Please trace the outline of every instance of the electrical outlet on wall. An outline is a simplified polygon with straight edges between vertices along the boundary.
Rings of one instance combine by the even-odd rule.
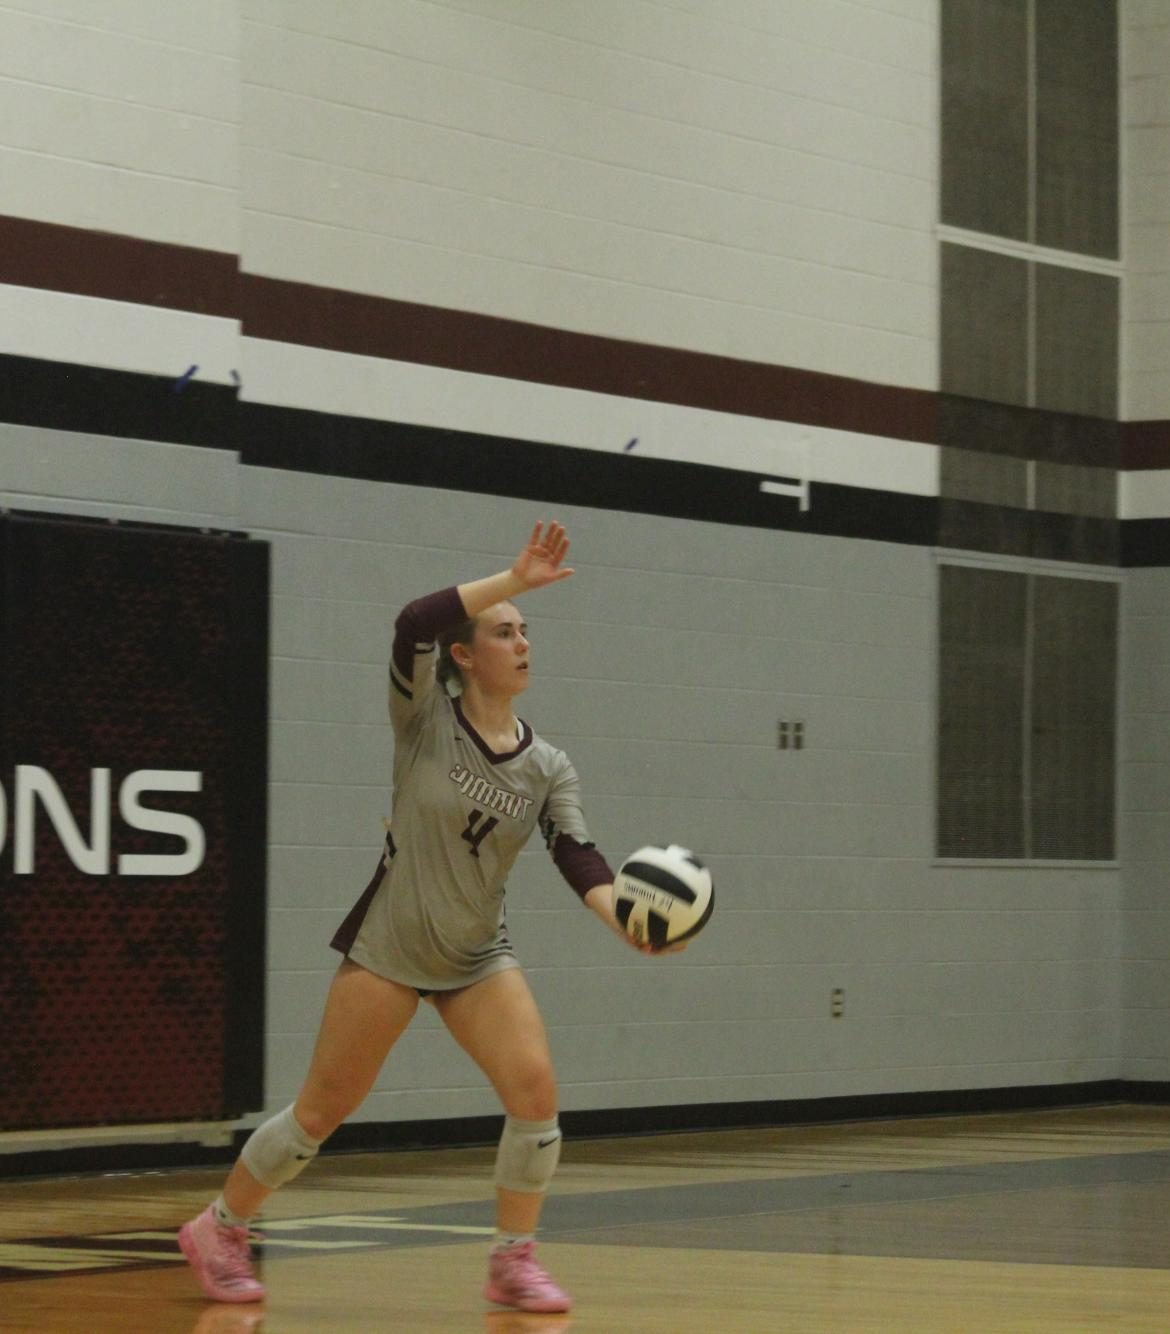
[[[782,719],[778,720],[777,743],[779,749],[792,749],[799,750],[804,748],[804,720],[792,720]]]

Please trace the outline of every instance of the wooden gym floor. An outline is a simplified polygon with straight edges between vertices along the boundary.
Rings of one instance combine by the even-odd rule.
[[[322,1156],[302,1178],[272,1199],[264,1217],[261,1271],[271,1293],[263,1307],[216,1306],[203,1300],[173,1245],[175,1229],[219,1191],[221,1169],[0,1183],[0,1329],[54,1334],[215,1334],[364,1331],[404,1334],[614,1334],[629,1331],[718,1334],[874,1331],[881,1334],[1170,1330],[1170,1108],[1120,1106],[1019,1114],[912,1120],[568,1143],[544,1219],[542,1259],[578,1301],[571,1316],[527,1316],[486,1308],[479,1295],[491,1227],[490,1150]]]

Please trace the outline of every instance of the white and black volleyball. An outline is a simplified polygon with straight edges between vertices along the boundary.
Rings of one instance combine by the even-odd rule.
[[[713,912],[714,894],[711,873],[690,850],[677,844],[666,846],[648,845],[633,853],[620,867],[614,882],[614,907],[618,919],[632,939],[659,947],[691,939],[703,928]]]

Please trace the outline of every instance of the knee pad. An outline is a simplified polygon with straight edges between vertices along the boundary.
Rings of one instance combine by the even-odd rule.
[[[257,1128],[246,1142],[241,1153],[242,1160],[253,1177],[265,1187],[274,1190],[296,1177],[316,1155],[322,1141],[312,1139],[298,1123],[291,1105]]]
[[[507,1116],[496,1159],[495,1185],[509,1190],[527,1193],[540,1193],[546,1189],[559,1161],[562,1137],[556,1116],[548,1121],[529,1122]]]

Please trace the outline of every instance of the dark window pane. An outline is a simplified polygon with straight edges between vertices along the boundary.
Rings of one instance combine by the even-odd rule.
[[[941,246],[940,313],[940,387],[943,393],[1018,405],[1027,404],[1027,268],[1026,261],[946,242]]]
[[[1017,858],[1024,857],[1022,724],[1024,703],[1026,575],[946,565],[940,567],[940,653],[938,762],[938,855],[961,858]]]
[[[1027,460],[1002,454],[943,446],[940,453],[940,496],[944,498],[976,501],[985,504],[1026,508],[1028,499]]]
[[[1027,0],[944,0],[941,13],[941,221],[951,225],[1022,240],[1027,238],[1028,105]]]
[[[1036,407],[1100,418],[1116,418],[1118,397],[1118,350],[1119,280],[1115,277],[1037,263],[1035,277],[1036,311]]]
[[[1118,591],[1116,583],[1037,576],[1034,583],[1030,790],[1033,857],[1045,859],[1110,860],[1114,855],[1115,721]]]
[[[1118,256],[1118,52],[1116,0],[1036,0],[1036,243],[1058,249],[1114,258]]]
[[[1117,519],[1117,473],[1110,467],[1088,467],[1038,461],[1035,466],[1035,506],[1036,510],[1109,519]]]
[[[1115,469],[1120,466],[1120,442],[1118,424],[1113,421],[944,395],[939,396],[939,443],[945,446],[994,452],[1062,464]]]

